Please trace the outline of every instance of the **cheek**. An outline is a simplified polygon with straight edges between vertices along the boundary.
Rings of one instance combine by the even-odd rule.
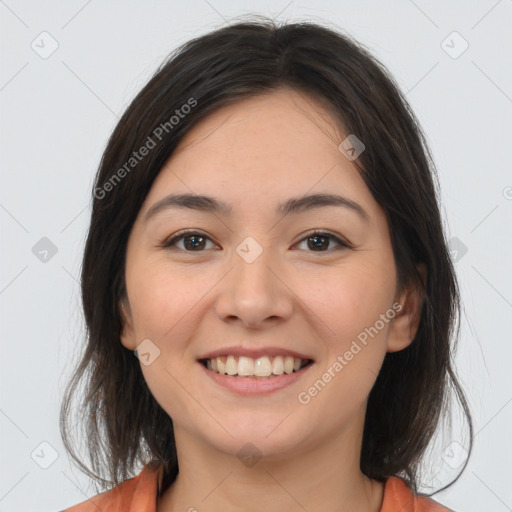
[[[183,391],[183,384],[187,382],[188,374],[196,363],[187,352],[194,329],[198,326],[197,313],[201,299],[212,285],[208,278],[188,277],[179,271],[166,269],[164,264],[152,264],[138,267],[137,272],[133,274],[131,282],[131,300],[135,331],[139,341],[147,338],[154,342],[160,352],[150,365],[141,364],[141,370],[153,397],[172,418],[180,423],[188,424],[192,429],[195,422],[200,420],[200,414],[187,393]]]
[[[384,272],[375,265],[358,265],[337,273],[337,277],[324,282],[324,288],[316,290],[309,297],[313,300],[308,304],[328,329],[322,339],[325,351],[318,373],[314,375],[302,390],[302,394],[298,398],[300,403],[307,405],[307,411],[313,416],[318,415],[328,418],[326,429],[335,428],[344,422],[359,408],[364,405],[378,375],[386,353],[386,341],[390,322],[394,316],[394,312],[391,308],[395,290],[393,272]],[[387,321],[382,320],[382,314]],[[340,403],[339,407],[332,406]]]
[[[371,264],[364,261],[331,270],[328,276],[325,272],[317,279],[309,279],[300,286],[298,294],[307,306],[317,318],[316,323],[322,326],[322,337],[329,349],[341,350],[367,328],[373,326],[379,319],[381,314],[385,314],[391,306],[395,292],[394,279],[394,272],[388,268],[386,270],[372,262]],[[387,329],[380,329],[385,333]]]
[[[166,269],[160,264],[139,266],[137,272],[132,275],[130,279],[127,275],[127,283],[134,319],[134,323],[137,333],[163,342],[167,334],[171,333],[171,337],[176,338],[175,333],[180,328],[186,316],[193,316],[193,310],[209,288],[207,277],[199,278],[190,278],[175,269]]]

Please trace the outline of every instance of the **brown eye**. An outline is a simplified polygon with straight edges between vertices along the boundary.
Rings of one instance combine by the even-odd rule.
[[[167,248],[175,248],[187,252],[202,252],[208,248],[206,246],[208,241],[213,243],[210,238],[203,234],[198,232],[183,232],[162,243],[160,247]],[[302,239],[299,243],[307,243],[307,250],[311,252],[329,252],[329,247],[334,241],[338,248],[340,247],[351,248],[350,244],[332,233],[320,231],[316,231]],[[183,246],[177,245],[183,240]],[[335,246],[332,250],[336,248]]]
[[[328,248],[331,241],[333,241],[339,246],[343,247],[350,248],[349,244],[338,237],[328,232],[315,231],[303,239],[302,239],[300,243],[307,241],[307,248],[313,252],[328,252]]]
[[[166,248],[175,247],[181,250],[188,252],[202,252],[206,245],[207,241],[212,241],[207,237],[201,233],[193,232],[189,232],[185,233],[182,233],[163,243],[162,246]],[[182,241],[183,239],[183,247],[179,247],[177,244]]]

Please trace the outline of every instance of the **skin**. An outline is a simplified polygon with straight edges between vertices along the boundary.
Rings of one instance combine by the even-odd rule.
[[[384,485],[362,475],[359,466],[366,402],[386,353],[406,348],[416,336],[421,300],[417,288],[397,289],[395,264],[386,215],[376,202],[352,162],[337,147],[346,136],[322,102],[287,88],[224,107],[201,121],[188,134],[157,177],[136,219],[128,242],[126,266],[127,299],[121,303],[124,319],[122,344],[132,351],[145,339],[150,339],[161,353],[150,365],[140,367],[154,397],[173,420],[180,470],[177,480],[159,500],[157,512],[198,511],[301,511],[305,510],[380,511]],[[210,351],[235,345],[252,348],[277,346],[309,355],[315,362],[306,375],[293,384],[266,396],[240,396],[213,383],[196,359]],[[298,402],[298,392],[305,391],[351,346],[352,340],[398,302],[403,308],[306,406]],[[151,206],[170,193],[196,193],[215,197],[232,205],[231,217],[187,209],[165,209],[146,223],[142,219]],[[285,217],[275,213],[276,205],[290,198],[320,192],[341,194],[362,206],[370,218],[367,223],[348,208],[329,206]],[[190,239],[178,241],[176,247],[164,248],[158,245],[183,229],[194,229],[207,238],[195,251]],[[247,263],[235,250],[248,235],[254,238],[264,251],[253,263]],[[308,237],[312,229],[324,230],[349,241],[353,248],[345,248],[329,237],[318,251]],[[263,457],[254,465],[247,468],[235,454],[250,441]]]

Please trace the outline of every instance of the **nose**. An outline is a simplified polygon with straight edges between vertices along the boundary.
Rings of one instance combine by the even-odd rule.
[[[252,262],[236,253],[233,257],[231,270],[220,283],[219,294],[215,305],[217,316],[226,322],[239,323],[250,329],[260,329],[283,322],[291,316],[293,309],[294,295],[283,270],[269,250],[263,250],[261,254]]]

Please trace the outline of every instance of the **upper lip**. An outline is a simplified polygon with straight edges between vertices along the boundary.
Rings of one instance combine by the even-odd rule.
[[[307,355],[294,351],[277,347],[265,347],[254,349],[250,349],[238,346],[221,348],[208,353],[200,357],[199,360],[207,359],[211,359],[216,357],[232,355],[237,357],[243,356],[256,359],[265,356],[289,356],[306,360],[313,360],[313,358]]]

